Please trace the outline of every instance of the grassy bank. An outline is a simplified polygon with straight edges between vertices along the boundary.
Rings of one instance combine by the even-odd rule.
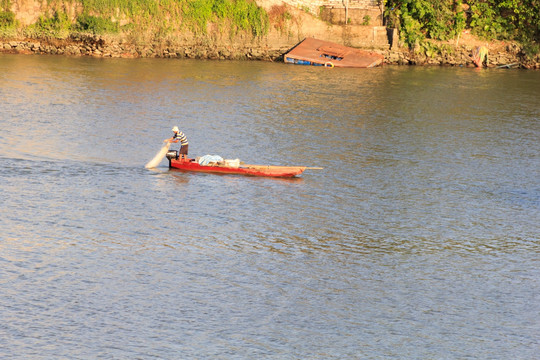
[[[268,15],[265,10],[257,6],[253,0],[162,0],[158,1],[152,0],[82,0],[77,3],[70,0],[48,0],[49,16],[42,16],[33,24],[23,27],[15,20],[15,14],[11,12],[11,0],[0,0],[0,35],[11,36],[18,34],[34,38],[52,38],[63,39],[75,33],[106,34],[121,34],[131,36],[133,40],[145,41],[168,38],[183,32],[189,32],[195,35],[207,35],[209,23],[218,27],[221,32],[233,37],[240,32],[246,33],[259,38],[268,33],[269,24]]]
[[[33,18],[24,25],[18,21],[24,15],[12,13],[12,9],[19,9],[24,0],[0,0],[0,39],[4,39],[4,51],[18,52],[19,46],[12,46],[8,42],[30,39],[54,45],[60,40],[66,39],[78,46],[76,50],[64,52],[79,54],[117,54],[111,50],[98,49],[90,51],[83,48],[91,42],[102,42],[104,37],[113,43],[133,45],[142,50],[124,49],[129,56],[171,56],[222,58],[275,58],[274,52],[285,43],[289,48],[299,41],[298,36],[311,33],[313,29],[304,24],[306,12],[277,2],[267,11],[257,5],[255,0],[51,0],[41,3],[43,15],[37,19]],[[539,50],[540,18],[533,0],[527,0],[523,3],[490,0],[448,1],[438,0],[431,2],[421,0],[399,1],[385,0],[385,24],[399,30],[400,43],[392,58],[398,53],[411,53],[389,62],[422,64],[427,63],[460,63],[460,46],[467,45],[468,50],[489,43],[490,58],[506,55],[526,67],[538,68],[540,61]],[[59,50],[31,46],[33,52],[55,53]],[[466,34],[473,35],[483,42],[468,42]],[[327,24],[318,19],[326,27],[347,26]],[[273,52],[257,54],[261,49]],[[337,31],[347,32],[346,27]]]

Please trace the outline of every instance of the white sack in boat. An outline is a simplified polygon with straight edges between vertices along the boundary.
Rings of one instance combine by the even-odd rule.
[[[204,166],[214,165],[220,162],[223,162],[223,158],[221,156],[217,155],[205,155],[201,157],[198,160],[199,165]]]
[[[145,168],[156,168],[166,155],[168,150],[169,150],[170,144],[169,142],[166,142],[152,160],[148,162],[145,166]]]
[[[228,167],[234,168],[238,168],[240,165],[240,159],[225,159],[224,161],[224,165]]]

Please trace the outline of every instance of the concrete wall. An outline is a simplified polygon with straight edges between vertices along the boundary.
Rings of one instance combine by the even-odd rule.
[[[294,8],[307,12],[316,17],[320,17],[324,21],[336,25],[342,25],[346,24],[355,25],[383,26],[383,17],[382,17],[384,6],[379,4],[379,0],[255,0],[259,5],[267,9],[274,5],[286,4]]]
[[[359,8],[350,8],[346,11],[343,7],[323,7],[320,16],[322,20],[334,24],[346,25],[344,24],[356,25],[382,26],[383,20],[382,14],[380,10],[371,8],[367,9]]]
[[[389,49],[389,44],[386,28],[377,23],[377,17],[381,12],[376,0],[349,0],[351,4],[367,6],[367,9],[349,7],[348,12],[349,18],[355,18],[344,27],[345,14],[342,0],[256,0],[257,4],[271,12],[273,7],[277,6],[286,7],[286,11],[291,15],[292,19],[287,22],[281,31],[272,28],[267,38],[269,45],[286,47],[288,45],[295,44],[307,37],[312,37],[322,40],[334,42],[348,46],[372,49]],[[317,14],[308,12],[306,6],[316,4]],[[365,14],[370,14],[371,20],[369,25],[362,25]],[[321,19],[321,15],[326,16],[334,16],[334,20]],[[339,5],[335,10],[331,4]],[[322,13],[319,4],[323,4]]]
[[[339,8],[345,8],[347,1],[349,9],[353,8],[362,9],[379,9],[378,0],[282,0],[283,2],[300,9],[309,9],[309,12],[315,15],[319,15],[320,7]]]

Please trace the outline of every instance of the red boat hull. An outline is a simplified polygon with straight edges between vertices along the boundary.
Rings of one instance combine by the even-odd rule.
[[[306,167],[300,166],[282,166],[260,165],[251,165],[243,164],[238,167],[231,167],[218,165],[214,166],[204,166],[200,165],[193,159],[185,159],[187,160],[179,159],[169,159],[169,164],[170,168],[181,169],[179,170],[198,172],[229,174],[236,174],[252,176],[277,177],[294,177],[303,173]]]

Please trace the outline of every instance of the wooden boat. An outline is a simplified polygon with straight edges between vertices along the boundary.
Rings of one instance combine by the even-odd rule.
[[[307,38],[284,55],[284,63],[303,65],[310,65],[330,67],[345,67],[368,68],[374,67],[379,65],[384,61],[384,56],[376,53],[365,51],[326,41],[311,38]]]
[[[257,165],[241,164],[237,166],[230,166],[225,163],[218,163],[210,165],[200,165],[196,160],[191,158],[183,159],[176,159],[176,151],[170,151],[166,154],[169,161],[169,167],[186,171],[213,173],[224,174],[236,174],[252,176],[277,177],[294,177],[300,175],[307,169],[323,169],[319,168],[302,166],[284,166],[262,165]]]

